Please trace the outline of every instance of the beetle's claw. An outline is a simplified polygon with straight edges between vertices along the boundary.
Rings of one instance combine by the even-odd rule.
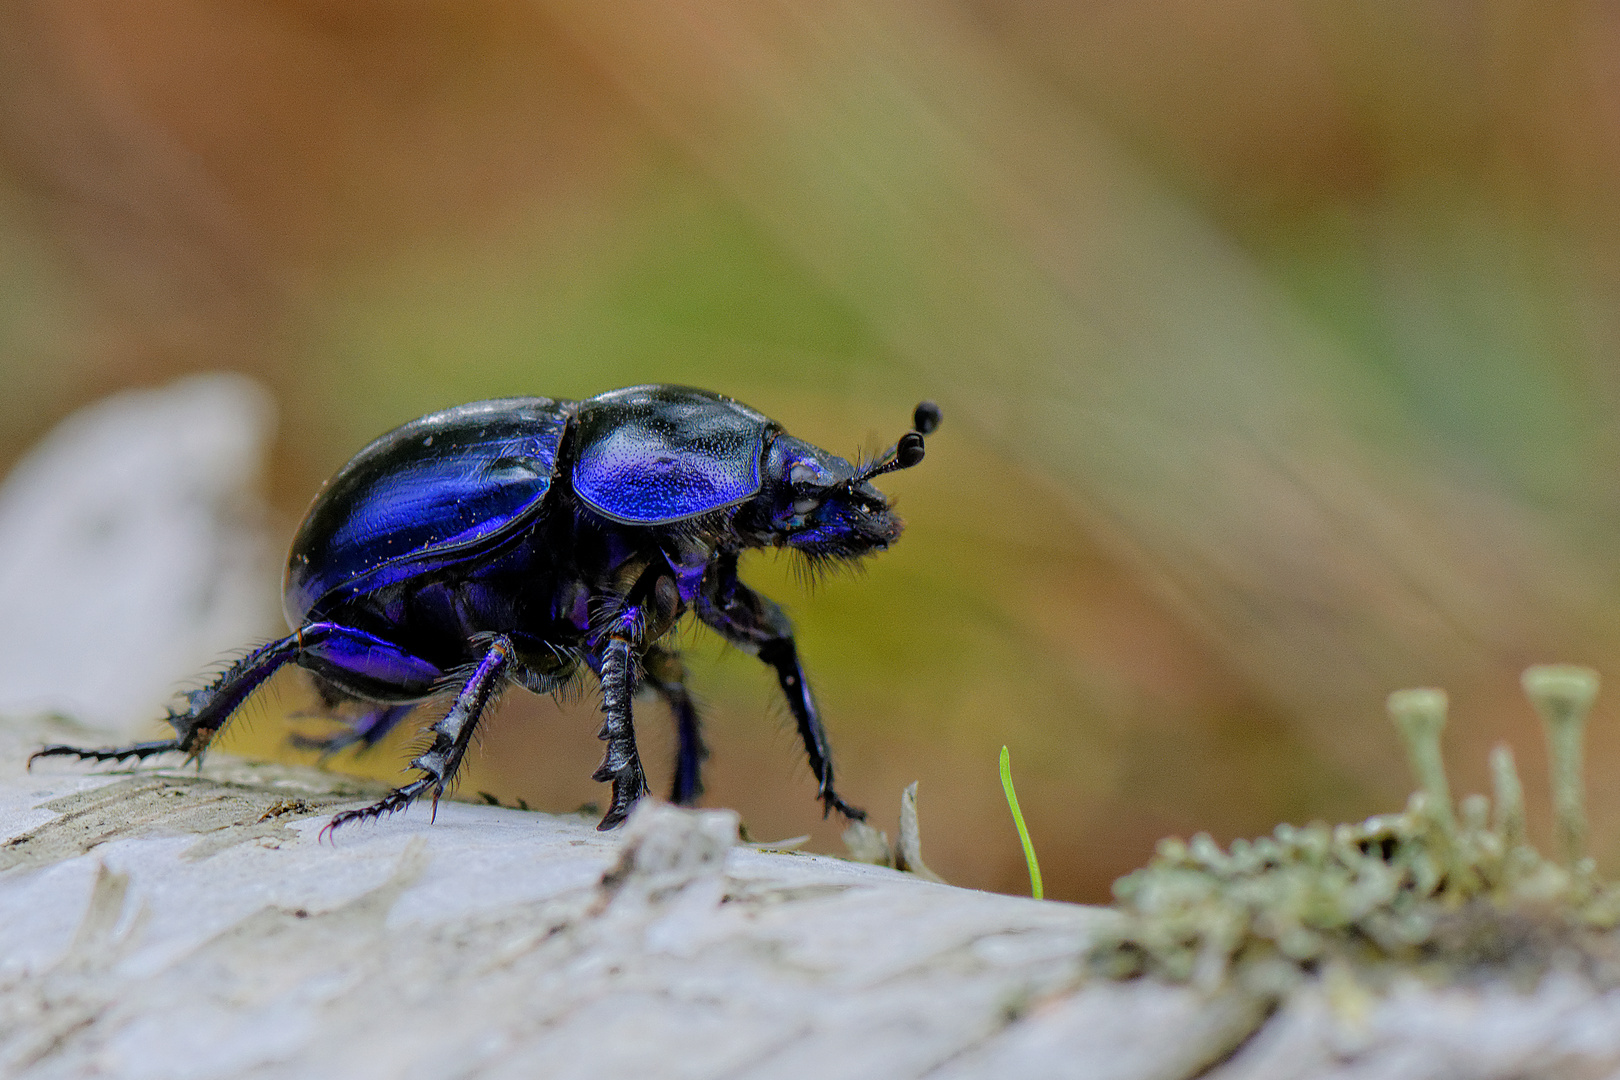
[[[824,817],[828,816],[833,810],[837,810],[843,817],[850,821],[865,821],[868,813],[863,809],[850,805],[834,792],[828,791],[821,796],[824,803]]]
[[[638,768],[634,780],[615,779],[615,790],[611,806],[597,827],[598,831],[608,831],[621,825],[628,817],[641,797],[648,794],[648,788]]]

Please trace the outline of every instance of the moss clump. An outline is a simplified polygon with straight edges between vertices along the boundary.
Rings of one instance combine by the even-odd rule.
[[[1486,966],[1511,968],[1532,975],[1571,958],[1610,981],[1620,970],[1604,932],[1620,924],[1620,888],[1600,880],[1590,859],[1579,858],[1584,828],[1580,781],[1580,731],[1597,686],[1597,675],[1582,668],[1548,667],[1528,670],[1524,686],[1548,727],[1562,863],[1543,858],[1525,839],[1522,789],[1510,749],[1502,745],[1492,753],[1494,799],[1472,794],[1453,808],[1440,758],[1440,733],[1445,723],[1446,695],[1436,690],[1400,691],[1390,697],[1390,710],[1421,785],[1402,813],[1378,816],[1356,825],[1280,825],[1271,836],[1235,841],[1224,850],[1207,835],[1161,841],[1150,865],[1115,882],[1116,907],[1124,916],[1118,927],[1092,950],[1092,970],[1116,979],[1149,974],[1211,987],[1233,977],[1258,990],[1277,990],[1308,972],[1345,963],[1360,971],[1425,969],[1447,978]]]

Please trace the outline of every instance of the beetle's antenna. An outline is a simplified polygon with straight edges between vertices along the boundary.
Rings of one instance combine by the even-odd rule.
[[[913,467],[921,462],[925,455],[924,437],[937,429],[942,419],[941,409],[934,402],[925,400],[915,407],[913,421],[913,430],[906,432],[894,445],[863,468],[846,483],[850,486],[867,481],[880,475]]]

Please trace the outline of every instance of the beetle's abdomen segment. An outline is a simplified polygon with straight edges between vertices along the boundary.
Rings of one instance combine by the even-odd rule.
[[[571,475],[574,492],[587,505],[612,520],[635,525],[664,524],[696,516],[744,501],[759,492],[761,485],[761,458],[767,435],[777,429],[773,422],[750,408],[709,392],[670,386],[642,386],[611,392],[581,403],[579,417],[579,454]]]
[[[427,563],[455,561],[531,518],[550,488],[558,451],[570,417],[566,407],[547,398],[479,402],[423,417],[383,436],[362,451],[322,489],[301,527],[290,552],[283,603],[290,623],[296,627],[315,605],[334,592],[376,589],[390,583],[390,577],[423,573]]]

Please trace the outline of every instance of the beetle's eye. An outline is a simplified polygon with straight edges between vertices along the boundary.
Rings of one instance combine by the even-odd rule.
[[[796,490],[796,496],[792,503],[792,513],[801,517],[814,511],[821,501],[820,475],[811,465],[799,461],[791,467],[788,477],[790,483]]]

